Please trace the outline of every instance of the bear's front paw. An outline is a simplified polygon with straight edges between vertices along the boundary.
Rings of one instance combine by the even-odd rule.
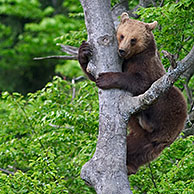
[[[87,65],[89,61],[89,59],[92,55],[92,50],[91,46],[88,42],[84,41],[83,41],[78,51],[78,59],[80,64],[83,65]]]
[[[112,78],[110,77],[112,77],[110,73],[100,73],[96,81],[96,84],[99,88],[104,89],[110,89],[111,88],[111,84]]]

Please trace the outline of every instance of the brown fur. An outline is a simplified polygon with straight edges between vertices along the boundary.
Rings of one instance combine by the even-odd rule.
[[[90,50],[88,43],[83,43],[79,50],[79,60],[82,67],[91,80],[96,82],[97,86],[103,89],[117,88],[129,91],[134,96],[144,93],[151,85],[155,81],[164,75],[165,71],[158,55],[155,42],[154,37],[151,31],[155,28],[157,22],[155,22],[148,24],[135,20],[129,19],[128,15],[125,12],[121,17],[121,22],[117,30],[117,37],[120,56],[124,58],[124,61],[122,67],[122,72],[109,72],[100,74],[97,80],[86,72],[87,63]],[[139,167],[156,158],[166,146],[169,146],[177,137],[183,128],[187,113],[186,108],[186,103],[182,94],[176,87],[173,87],[160,97],[157,102],[144,111],[132,116],[128,123],[130,131],[129,135],[127,137],[127,160],[128,174],[136,173]],[[85,59],[87,62],[83,63]]]

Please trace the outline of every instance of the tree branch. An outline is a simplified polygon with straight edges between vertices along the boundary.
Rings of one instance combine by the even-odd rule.
[[[65,56],[61,55],[63,56],[55,55],[57,56],[52,56],[40,57],[36,57],[32,59],[35,60],[39,60],[52,59],[56,59],[71,60],[77,60],[77,56],[67,56],[63,55]]]
[[[188,82],[186,79],[186,83],[183,84],[187,97],[188,102],[191,106],[192,109],[193,103],[193,98],[192,91],[189,87]]]
[[[114,23],[115,27],[117,27],[119,23],[118,15],[119,17],[122,13],[127,11],[129,6],[128,5],[128,0],[120,0],[120,3],[116,4],[112,9],[113,10],[111,10]]]
[[[175,61],[175,56],[168,52],[164,50],[162,50],[162,52],[164,55],[164,57],[168,58],[169,61],[173,69],[175,69],[177,66],[176,59]]]
[[[61,44],[57,44],[57,46],[60,46],[62,51],[66,53],[71,55],[76,56],[78,55],[78,48],[73,46],[65,45]]]
[[[11,175],[9,174],[14,175],[14,172],[13,172],[0,168],[0,172],[1,170],[2,172],[7,174],[9,175]]]
[[[134,18],[138,18],[139,17],[135,12],[141,7],[147,8],[148,7],[151,5],[156,6],[156,2],[153,0],[139,0],[139,4],[133,9],[132,10],[128,10],[129,6],[128,4],[128,0],[120,0],[120,2],[113,7],[112,10],[112,15],[114,22],[115,27],[117,27],[119,23],[119,19],[118,18],[123,12],[127,12],[130,16]]]
[[[194,135],[194,124],[189,128],[188,128],[183,131],[184,135],[184,137],[187,137],[191,135]]]
[[[62,51],[72,56],[61,55],[63,56],[57,55],[52,56],[40,57],[36,57],[32,59],[34,60],[39,60],[52,59],[56,59],[71,60],[77,60],[78,58],[78,49],[77,47],[69,46],[70,45],[57,44],[57,46],[60,46]]]
[[[192,66],[183,73],[182,77],[185,78],[187,83],[189,82],[194,73],[194,65]]]
[[[161,0],[159,7],[163,7],[164,3],[164,0]]]
[[[139,0],[139,4],[133,9],[128,11],[128,13],[131,17],[136,18],[138,18],[140,16],[135,13],[133,12],[135,12],[140,8],[142,7],[145,8],[149,7],[151,5],[156,6],[156,5],[155,1],[151,0]]]

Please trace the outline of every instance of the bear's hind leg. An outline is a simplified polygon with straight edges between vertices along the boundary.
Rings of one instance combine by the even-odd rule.
[[[136,173],[139,167],[151,161],[157,157],[166,146],[165,144],[155,143],[149,141],[145,136],[141,136],[132,132],[127,136],[127,163],[128,175]]]
[[[150,157],[148,157],[149,153],[153,151],[153,145],[144,137],[132,132],[130,132],[130,133],[127,137],[127,162],[128,174],[135,174],[140,166],[148,162]]]

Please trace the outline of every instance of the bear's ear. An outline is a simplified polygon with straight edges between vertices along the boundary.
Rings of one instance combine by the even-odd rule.
[[[146,26],[146,28],[151,31],[154,30],[158,23],[159,22],[155,21],[151,23],[147,23]]]
[[[129,17],[129,16],[127,12],[123,12],[121,16],[121,23],[123,23],[130,18]]]

